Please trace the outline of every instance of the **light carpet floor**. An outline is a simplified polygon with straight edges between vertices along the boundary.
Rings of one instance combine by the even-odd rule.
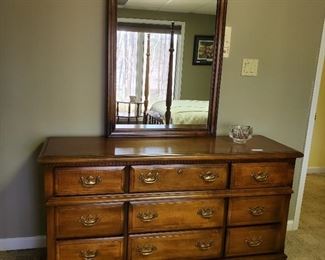
[[[297,231],[291,231],[287,233],[286,248],[285,250],[289,260],[325,260],[325,174],[308,174],[307,178],[303,200],[301,216],[299,228]]]

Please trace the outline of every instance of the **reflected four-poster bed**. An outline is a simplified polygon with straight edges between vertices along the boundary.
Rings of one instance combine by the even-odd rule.
[[[145,77],[144,96],[143,107],[144,105],[143,114],[143,124],[162,124],[167,125],[171,124],[178,125],[182,124],[193,125],[206,125],[207,121],[209,106],[209,101],[195,100],[173,100],[173,91],[172,89],[173,85],[174,47],[175,24],[172,22],[171,29],[171,37],[169,53],[169,57],[168,80],[165,100],[159,101],[149,105],[149,94],[150,88],[149,84],[150,70],[150,32],[147,36],[146,64]]]

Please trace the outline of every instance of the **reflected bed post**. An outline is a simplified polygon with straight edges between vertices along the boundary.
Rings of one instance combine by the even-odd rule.
[[[149,88],[149,78],[150,60],[150,34],[148,34],[147,37],[147,50],[146,57],[147,55],[146,63],[146,67],[145,82],[144,99],[144,109],[143,120],[143,124],[147,124],[148,122],[148,116],[147,112],[148,108],[148,104]]]
[[[173,76],[173,62],[174,56],[173,58],[174,50],[174,27],[175,23],[173,21],[171,28],[171,37],[170,46],[169,53],[170,51],[169,62],[168,81],[166,97],[166,111],[165,115],[166,125],[169,125],[170,123],[171,114],[172,96]]]

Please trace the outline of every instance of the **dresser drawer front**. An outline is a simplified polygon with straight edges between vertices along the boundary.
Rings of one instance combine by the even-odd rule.
[[[67,238],[105,236],[121,235],[123,231],[124,210],[123,203],[118,203],[116,204],[104,204],[100,205],[78,206],[67,206],[57,207],[55,212],[56,228],[57,238]]]
[[[129,223],[129,229],[131,233],[141,232],[162,231],[180,230],[202,228],[211,228],[222,227],[224,220],[224,199],[203,199],[201,200],[171,200],[169,201],[163,200],[147,202],[133,202],[130,204]]]
[[[131,167],[130,178],[130,192],[164,191],[198,190],[225,189],[227,184],[228,166],[224,163],[219,165],[189,165],[145,166],[135,166]]]
[[[221,256],[222,240],[222,234],[220,230],[209,230],[205,231],[201,231],[179,232],[144,235],[131,235],[129,239],[129,259],[135,260],[138,259],[149,259],[153,260],[168,259],[207,259],[216,258]]]
[[[245,197],[232,198],[229,200],[228,221],[228,225],[247,225],[260,224],[275,223],[285,221],[286,217],[286,211],[289,205],[290,195],[278,195],[274,196]]]
[[[89,195],[96,194],[119,193],[123,193],[124,189],[124,183],[125,167],[67,167],[63,168],[55,168],[55,194],[60,196],[63,195]]]
[[[281,239],[279,239],[281,235],[281,225],[268,225],[266,226],[248,227],[244,227],[230,228],[227,230],[226,255],[227,256],[252,255],[256,254],[269,253],[273,253],[280,252],[283,245],[281,245]]]
[[[259,188],[281,186],[291,186],[292,184],[294,168],[289,163],[283,162],[271,162],[269,163],[236,163],[232,164],[231,188]]]
[[[91,239],[60,241],[56,243],[57,252],[56,259],[59,260],[119,260],[123,259],[123,238],[110,238],[106,239]]]

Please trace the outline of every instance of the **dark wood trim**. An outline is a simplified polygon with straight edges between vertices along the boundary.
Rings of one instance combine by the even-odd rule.
[[[152,163],[159,164],[163,165],[172,163],[175,164],[188,164],[199,163],[203,164],[218,163],[224,163],[229,161],[226,156],[215,158],[210,157],[204,158],[200,158],[196,160],[197,156],[191,156],[190,158],[186,159],[178,157],[174,160],[170,160],[169,161],[170,157],[164,157],[161,159],[157,159],[153,161],[141,159],[139,157],[128,159],[121,158],[115,161],[112,159],[99,159],[87,157],[83,158],[72,157],[68,159],[64,158],[55,158],[47,157],[39,161],[39,163],[46,164],[50,166],[67,166],[71,167],[80,166],[88,166],[86,167],[95,166],[127,166],[131,164],[134,165],[150,165],[152,161]],[[299,155],[293,156],[285,154],[279,154],[277,158],[273,157],[263,157],[263,155],[257,157],[245,158],[245,159],[233,157],[232,160],[239,163],[246,162],[270,162],[291,160],[294,157],[300,157]]]
[[[107,74],[106,78],[107,86],[107,102],[106,107],[107,107],[106,135],[109,136],[115,130],[116,120],[116,87],[115,89],[116,83],[116,51],[117,29],[117,0],[107,0],[107,32],[106,36],[107,44]]]
[[[284,253],[281,253],[277,254],[269,254],[257,255],[253,255],[241,257],[235,257],[225,258],[223,259],[232,260],[276,260],[283,260],[287,259],[287,257]]]
[[[217,0],[216,21],[215,39],[214,54],[214,59],[212,73],[211,86],[210,100],[209,107],[208,122],[209,134],[216,137],[217,123],[219,109],[219,105],[220,91],[222,71],[223,59],[224,41],[224,37],[226,24],[227,6],[228,0]]]
[[[51,197],[47,202],[45,206],[77,205],[83,204],[102,203],[130,202],[141,201],[150,201],[160,199],[167,199],[171,200],[178,199],[197,199],[220,198],[248,197],[262,196],[283,195],[291,195],[293,191],[291,187],[272,187],[274,188],[246,189],[237,189],[236,191],[228,189],[229,190],[214,190],[196,191],[174,192],[138,193],[117,194],[107,195],[74,196]]]
[[[48,166],[44,166],[44,197],[45,201],[46,201],[53,196],[54,196],[54,183],[52,171],[53,171],[53,167]]]
[[[105,135],[108,137],[172,137],[195,136],[215,136],[216,134],[218,113],[219,97],[221,81],[223,57],[223,47],[226,18],[228,0],[217,0],[216,26],[215,35],[215,47],[211,86],[211,90],[207,128],[204,129],[186,128],[176,130],[167,128],[163,125],[159,125],[153,130],[149,128],[136,129],[135,127],[131,127],[128,129],[121,129],[116,127],[116,88],[116,41],[117,19],[117,0],[107,0],[107,54],[107,115]]]

